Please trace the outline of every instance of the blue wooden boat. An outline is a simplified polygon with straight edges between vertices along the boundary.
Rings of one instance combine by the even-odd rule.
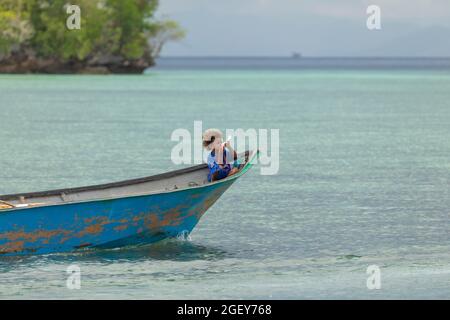
[[[247,152],[242,155],[244,165],[237,174],[211,183],[207,182],[207,164],[198,165],[149,177],[93,186],[0,196],[0,255],[43,254],[57,252],[66,252],[88,248],[112,248],[130,245],[140,245],[152,243],[163,239],[191,232],[202,216],[232,184],[250,168],[257,152]]]

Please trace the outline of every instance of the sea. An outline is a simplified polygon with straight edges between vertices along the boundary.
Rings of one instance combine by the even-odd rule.
[[[259,162],[229,189],[206,213],[191,234],[146,246],[0,258],[0,299],[450,299],[450,58],[330,58],[181,57],[158,59],[156,66],[139,75],[0,75],[0,195],[95,184],[151,175],[183,167],[172,162],[171,152],[177,142],[171,138],[176,129],[185,129],[194,134],[194,122],[201,121],[202,128],[278,130],[279,140],[268,153],[279,155],[278,170],[265,175]],[[71,270],[79,269],[79,282],[74,286]]]

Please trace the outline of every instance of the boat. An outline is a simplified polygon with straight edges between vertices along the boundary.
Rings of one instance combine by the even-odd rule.
[[[298,59],[302,58],[302,54],[299,52],[293,52],[291,56],[293,59]]]
[[[0,255],[13,255],[44,254],[84,250],[93,248],[106,249],[150,244],[168,238],[189,234],[203,215],[235,181],[249,170],[258,151],[240,153],[241,168],[237,173],[224,179],[212,182],[207,181],[208,169],[206,163],[148,177],[92,186],[8,195],[0,195]]]

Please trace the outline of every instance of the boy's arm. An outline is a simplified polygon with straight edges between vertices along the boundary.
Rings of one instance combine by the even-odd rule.
[[[223,146],[219,144],[215,148],[215,160],[218,165],[222,168],[224,164],[223,161],[223,152],[225,152]]]
[[[226,146],[227,148],[233,156],[233,160],[236,161],[237,159],[237,153],[232,147],[229,141],[228,140],[225,144],[225,148]]]

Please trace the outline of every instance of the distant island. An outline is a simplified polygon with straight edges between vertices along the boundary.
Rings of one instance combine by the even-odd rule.
[[[183,39],[185,32],[174,20],[159,20],[153,17],[158,5],[158,0],[77,0],[70,3],[79,7],[80,24],[78,29],[70,30],[66,23],[68,18],[68,0],[1,0],[0,5],[0,73],[141,73],[147,68],[154,65],[154,60],[159,54],[164,44],[168,41]]]

